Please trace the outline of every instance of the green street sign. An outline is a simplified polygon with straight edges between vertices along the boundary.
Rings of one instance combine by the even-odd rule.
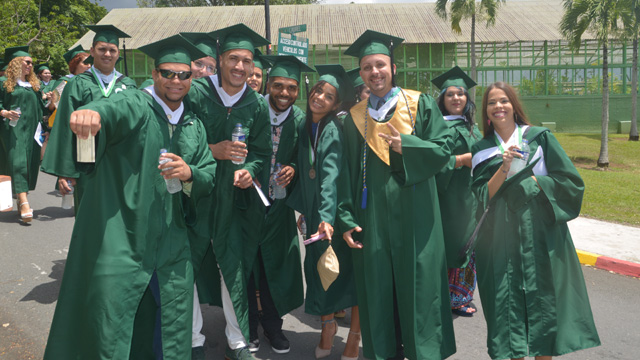
[[[303,25],[297,25],[288,27],[280,28],[279,29],[279,33],[293,34],[301,32],[305,32],[307,29],[307,25],[305,24],[301,24]]]
[[[308,59],[308,39],[296,37],[297,38],[291,38],[283,37],[281,32],[279,37],[278,44],[278,55],[292,55],[297,57],[301,61],[306,64]]]

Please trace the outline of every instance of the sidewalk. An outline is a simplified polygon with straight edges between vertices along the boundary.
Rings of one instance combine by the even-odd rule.
[[[633,227],[580,217],[568,223],[576,250],[581,263],[629,276],[640,277],[640,228]]]

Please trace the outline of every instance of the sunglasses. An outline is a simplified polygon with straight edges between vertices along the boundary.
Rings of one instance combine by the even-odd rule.
[[[32,65],[33,64],[32,61],[24,60],[26,61],[24,61],[26,65]]]
[[[192,74],[192,72],[191,71],[187,71],[175,72],[171,70],[165,69],[156,69],[156,71],[158,71],[162,77],[170,80],[173,79],[177,76],[179,80],[185,80],[190,78]]]

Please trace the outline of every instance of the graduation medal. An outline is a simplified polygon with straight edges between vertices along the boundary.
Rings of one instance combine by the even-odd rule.
[[[314,168],[311,168],[309,171],[309,178],[313,180],[316,176],[316,172]]]
[[[311,142],[311,138],[309,138],[309,143],[311,150],[309,154],[310,159],[309,160],[311,167],[309,171],[309,178],[313,180],[314,179],[316,178],[315,161],[316,159],[317,145],[320,128],[318,124],[318,130],[317,128],[315,136],[315,140],[312,144]]]

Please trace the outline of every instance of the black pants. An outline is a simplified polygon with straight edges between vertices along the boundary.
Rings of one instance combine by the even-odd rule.
[[[259,248],[257,256],[257,262],[259,277],[258,282],[258,286],[260,293],[260,300],[262,311],[263,312],[259,313],[257,304],[255,270],[250,276],[247,287],[248,291],[249,314],[250,336],[252,340],[258,338],[258,323],[260,323],[265,331],[271,334],[277,333],[282,330],[283,321],[280,317],[271,296],[268,283],[265,272],[260,249]]]

